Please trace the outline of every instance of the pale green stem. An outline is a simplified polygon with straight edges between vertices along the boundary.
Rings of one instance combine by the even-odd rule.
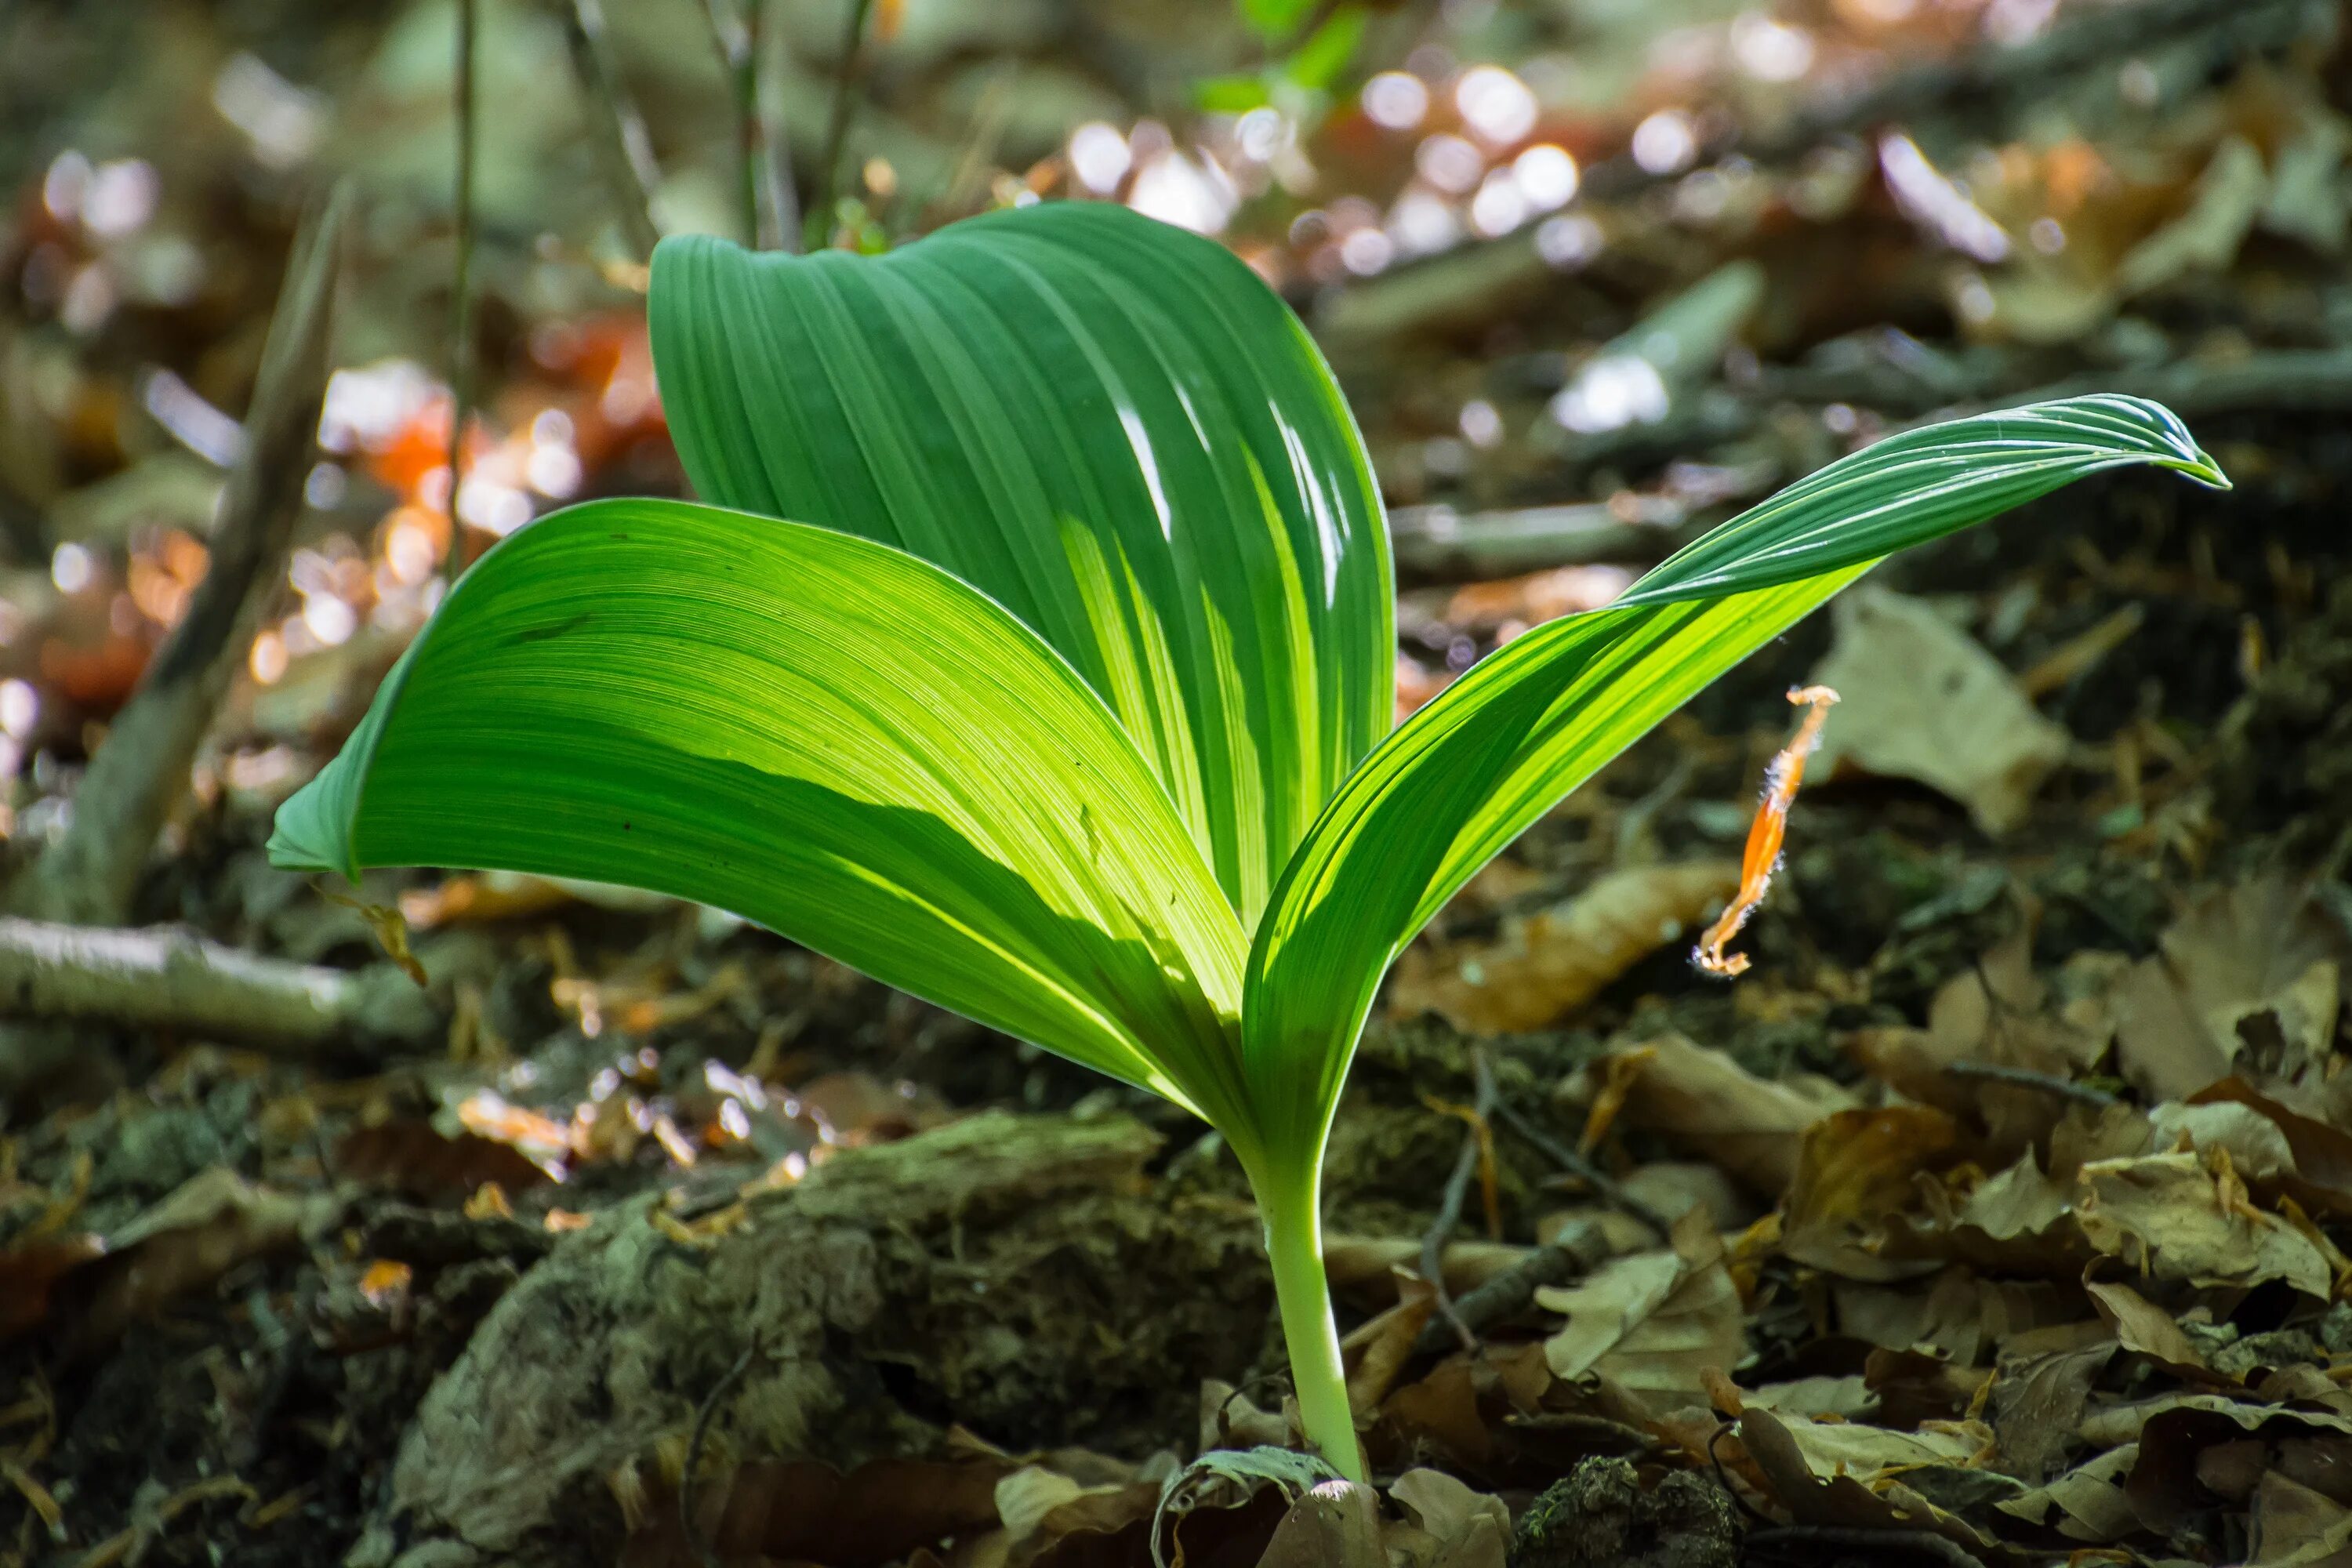
[[[1350,1407],[1323,1259],[1319,1215],[1319,1182],[1311,1173],[1306,1180],[1265,1184],[1256,1188],[1302,1426],[1307,1440],[1346,1479],[1361,1484],[1367,1478]]]

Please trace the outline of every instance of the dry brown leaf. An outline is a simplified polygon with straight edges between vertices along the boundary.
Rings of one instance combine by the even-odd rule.
[[[2253,1207],[2223,1152],[2209,1158],[2187,1152],[2095,1163],[2084,1167],[2075,1217],[2092,1246],[2146,1274],[2202,1286],[2252,1285],[2276,1279],[2306,1294],[2325,1300],[2332,1292],[2332,1277],[2326,1259],[2312,1241],[2286,1221]]]
[[[1741,1416],[1738,1431],[1748,1456],[1769,1482],[1774,1495],[1798,1523],[1843,1528],[1932,1530],[1964,1546],[1980,1549],[1991,1543],[1971,1526],[1935,1506],[1894,1478],[1897,1472],[1918,1466],[1968,1466],[1980,1461],[1992,1448],[1991,1432],[1976,1423],[1940,1424],[1911,1434],[1847,1423],[1785,1422],[1769,1411],[1750,1407]]]
[[[1701,1215],[1695,1213],[1676,1225],[1674,1248],[1612,1260],[1576,1287],[1540,1289],[1536,1299],[1546,1310],[1567,1314],[1568,1324],[1546,1342],[1546,1355],[1553,1373],[1567,1381],[1598,1373],[1660,1414],[1703,1396],[1705,1370],[1728,1371],[1746,1351],[1746,1311],[1724,1262],[1721,1243]]]
[[[1784,1205],[1781,1252],[1802,1264],[1846,1278],[1885,1280],[1931,1271],[1934,1264],[1885,1258],[1885,1223],[1908,1204],[1922,1175],[1950,1163],[1961,1142],[1960,1131],[1948,1115],[1927,1106],[1900,1105],[1839,1111],[1815,1123],[1801,1138],[1799,1163]]]
[[[2114,1542],[2139,1529],[2139,1520],[2124,1485],[2138,1459],[2139,1447],[2135,1441],[2100,1453],[2077,1468],[2032,1490],[1994,1505],[2003,1512],[2036,1524],[2052,1526],[2072,1540],[2100,1545]]]
[[[1796,1173],[1801,1133],[1822,1117],[1853,1104],[1852,1094],[1832,1086],[1762,1079],[1746,1071],[1724,1053],[1706,1049],[1677,1035],[1668,1035],[1623,1056],[1638,1058],[1626,1077],[1622,1119],[1633,1127],[1659,1132],[1681,1147],[1714,1162],[1754,1191],[1777,1201]],[[1562,1097],[1574,1100],[1591,1098],[1590,1072],[1563,1084]]]
[[[2156,1150],[2188,1149],[2207,1156],[2216,1150],[2227,1150],[2233,1170],[2247,1179],[2269,1178],[2296,1173],[2292,1148],[2282,1128],[2256,1109],[2237,1101],[2217,1100],[2200,1103],[2167,1102],[2151,1109],[2149,1118]]]
[[[2072,742],[2065,730],[2040,715],[1997,658],[1923,601],[1864,584],[1840,597],[1834,607],[1834,643],[1811,679],[1835,688],[1844,698],[1815,764],[1822,777],[1831,777],[1842,763],[1872,773],[1922,782],[1965,806],[1982,829],[1997,835],[2021,822],[2041,783],[2067,758]]]
[[[1993,1427],[1999,1438],[2003,1470],[2032,1484],[2045,1479],[2054,1468],[2089,1403],[2092,1387],[2116,1353],[2116,1342],[2102,1333],[2099,1342],[2033,1354],[2004,1355],[1990,1394]]]
[[[2153,1100],[2186,1099],[2231,1074],[2295,1079],[2329,1060],[2338,1008],[2341,967],[2347,957],[2344,937],[2309,900],[2307,889],[2284,877],[2266,874],[2206,898],[2177,920],[2161,939],[2161,954],[2135,965],[2120,994],[2116,1039],[2121,1070]]]
[[[1376,1409],[1387,1396],[1412,1353],[1413,1343],[1434,1312],[1437,1303],[1434,1289],[1417,1275],[1400,1273],[1398,1303],[1371,1319],[1347,1336],[1341,1346],[1350,1406],[1360,1419]]]
[[[2352,1509],[2310,1488],[2274,1473],[2263,1475],[2254,1493],[2250,1522],[2251,1535],[2246,1568],[2352,1568]]]
[[[1401,958],[1389,989],[1391,1015],[1405,1018],[1433,1011],[1468,1033],[1508,1033],[1547,1028],[1574,1013],[1636,963],[1700,926],[1739,886],[1739,868],[1733,861],[1708,861],[1623,868],[1601,876],[1575,899],[1540,912],[1506,918],[1495,941],[1412,947]]]
[[[1313,1487],[1293,1503],[1280,1521],[1258,1561],[1259,1568],[1390,1568],[1383,1542],[1377,1494],[1369,1488],[1334,1479]]]
[[[2204,1381],[2229,1381],[2215,1374],[2171,1314],[2154,1305],[2128,1286],[2116,1281],[2086,1279],[2084,1285],[2100,1316],[2115,1332],[2122,1350],[2144,1355],[2174,1373]]]
[[[2219,271],[2228,268],[2264,205],[2271,184],[2261,152],[2243,137],[2231,136],[2220,143],[2199,179],[2189,208],[2172,222],[2150,235],[2121,260],[2114,279],[2116,289],[2126,297],[2161,286],[2193,271]]]
[[[1475,1491],[1454,1478],[1434,1469],[1420,1468],[1403,1473],[1389,1489],[1390,1496],[1406,1514],[1404,1522],[1389,1524],[1383,1532],[1390,1563],[1395,1568],[1503,1568],[1511,1537],[1510,1510],[1498,1499]]]
[[[2026,1332],[2079,1317],[2079,1298],[2072,1289],[2047,1282],[2017,1282],[1981,1279],[1966,1267],[1949,1267],[1924,1292],[1915,1283],[1899,1289],[1839,1282],[1833,1292],[1838,1324],[1844,1333],[1890,1351],[1925,1350],[1963,1367],[1976,1364],[1989,1349]]]

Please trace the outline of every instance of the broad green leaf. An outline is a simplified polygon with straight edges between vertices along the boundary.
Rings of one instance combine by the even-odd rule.
[[[1234,1042],[1245,938],[1160,785],[1101,702],[1067,664],[1001,607],[924,561],[848,534],[683,502],[614,500],[569,508],[520,530],[473,566],[386,682],[345,751],[281,810],[269,853],[279,866],[351,875],[379,865],[498,868],[625,883],[731,910],[874,977],[1191,1107],[1220,1125],[1239,1126]]]
[[[1238,0],[1238,10],[1249,26],[1268,40],[1279,40],[1305,23],[1313,9],[1315,0]]]
[[[1283,74],[1296,86],[1314,90],[1327,90],[1355,57],[1367,26],[1367,14],[1359,6],[1342,6],[1325,18],[1291,53],[1282,65]]]
[[[1798,483],[1670,558],[1609,608],[1549,623],[1507,644],[1432,702],[1364,762],[1332,800],[1287,871],[1255,932],[1245,994],[1244,1063],[1264,1147],[1296,1152],[1311,1173],[1358,1035],[1381,974],[1398,952],[1470,876],[1574,786],[1708,683],[1894,551],[1977,523],[2092,472],[2137,463],[2172,468],[2215,487],[2227,482],[2168,411],[2137,398],[2087,397],[1928,426],[1890,437]]]
[[[703,237],[666,240],[655,258],[650,321],[664,406],[689,475],[705,500],[858,533],[929,559],[1002,603],[1062,654],[1108,704],[1160,780],[1246,926],[1324,801],[1392,722],[1392,591],[1384,524],[1359,436],[1325,365],[1295,315],[1223,247],[1109,205],[1052,204],[972,218],[882,257],[756,255]]]

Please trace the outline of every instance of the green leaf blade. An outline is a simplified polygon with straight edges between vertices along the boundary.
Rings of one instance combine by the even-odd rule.
[[[677,501],[596,501],[541,519],[475,565],[396,670],[343,754],[283,808],[270,854],[282,867],[351,873],[373,865],[495,868],[620,882],[730,909],[887,983],[1225,1121],[1238,1120],[1234,1043],[1244,942],[1229,907],[1153,777],[1089,687],[1006,611],[923,561],[850,535]]]
[[[1348,1062],[1382,973],[1405,943],[1476,870],[1577,784],[1722,673],[1861,575],[1886,553],[1974,524],[2092,472],[2133,464],[2168,468],[2216,488],[2228,483],[2168,410],[2134,398],[2092,397],[1952,422],[1895,436],[1801,481],[1669,559],[1607,608],[1544,625],[1496,651],[1417,714],[1351,774],[1292,860],[1255,935],[1244,1003],[1244,1062],[1253,1100],[1269,1110],[1263,1142],[1318,1160]]]
[[[881,258],[757,256],[707,238],[667,241],[656,256],[652,325],[666,408],[689,474],[706,500],[873,537],[931,560],[1003,603],[1065,657],[1107,700],[1168,788],[1246,925],[1337,781],[1388,731],[1393,698],[1392,582],[1381,507],[1352,420],[1303,326],[1244,265],[1221,247],[1111,205],[1062,203],[971,219]]]

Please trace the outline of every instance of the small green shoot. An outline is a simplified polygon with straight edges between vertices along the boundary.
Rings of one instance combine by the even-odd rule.
[[[1385,523],[1363,448],[1336,384],[1298,321],[1223,247],[1113,206],[1068,203],[988,215],[879,257],[758,255],[709,238],[667,239],[654,258],[651,307],[657,374],[678,451],[705,501],[599,500],[552,513],[499,543],[448,595],[336,760],[282,808],[269,850],[279,867],[353,876],[373,866],[500,868],[633,885],[725,908],[886,982],[1176,1102],[1223,1133],[1258,1195],[1307,1437],[1349,1479],[1363,1479],[1320,1255],[1319,1176],[1328,1133],[1374,991],[1394,956],[1470,876],[1584,778],[1723,672],[1893,552],[1967,527],[2100,469],[2151,464],[2221,488],[2223,476],[2168,411],[2132,397],[2086,396],[1899,433],[1805,479],[1670,558],[1608,608],[1546,624],[1506,645],[1393,732],[1393,590]]]

